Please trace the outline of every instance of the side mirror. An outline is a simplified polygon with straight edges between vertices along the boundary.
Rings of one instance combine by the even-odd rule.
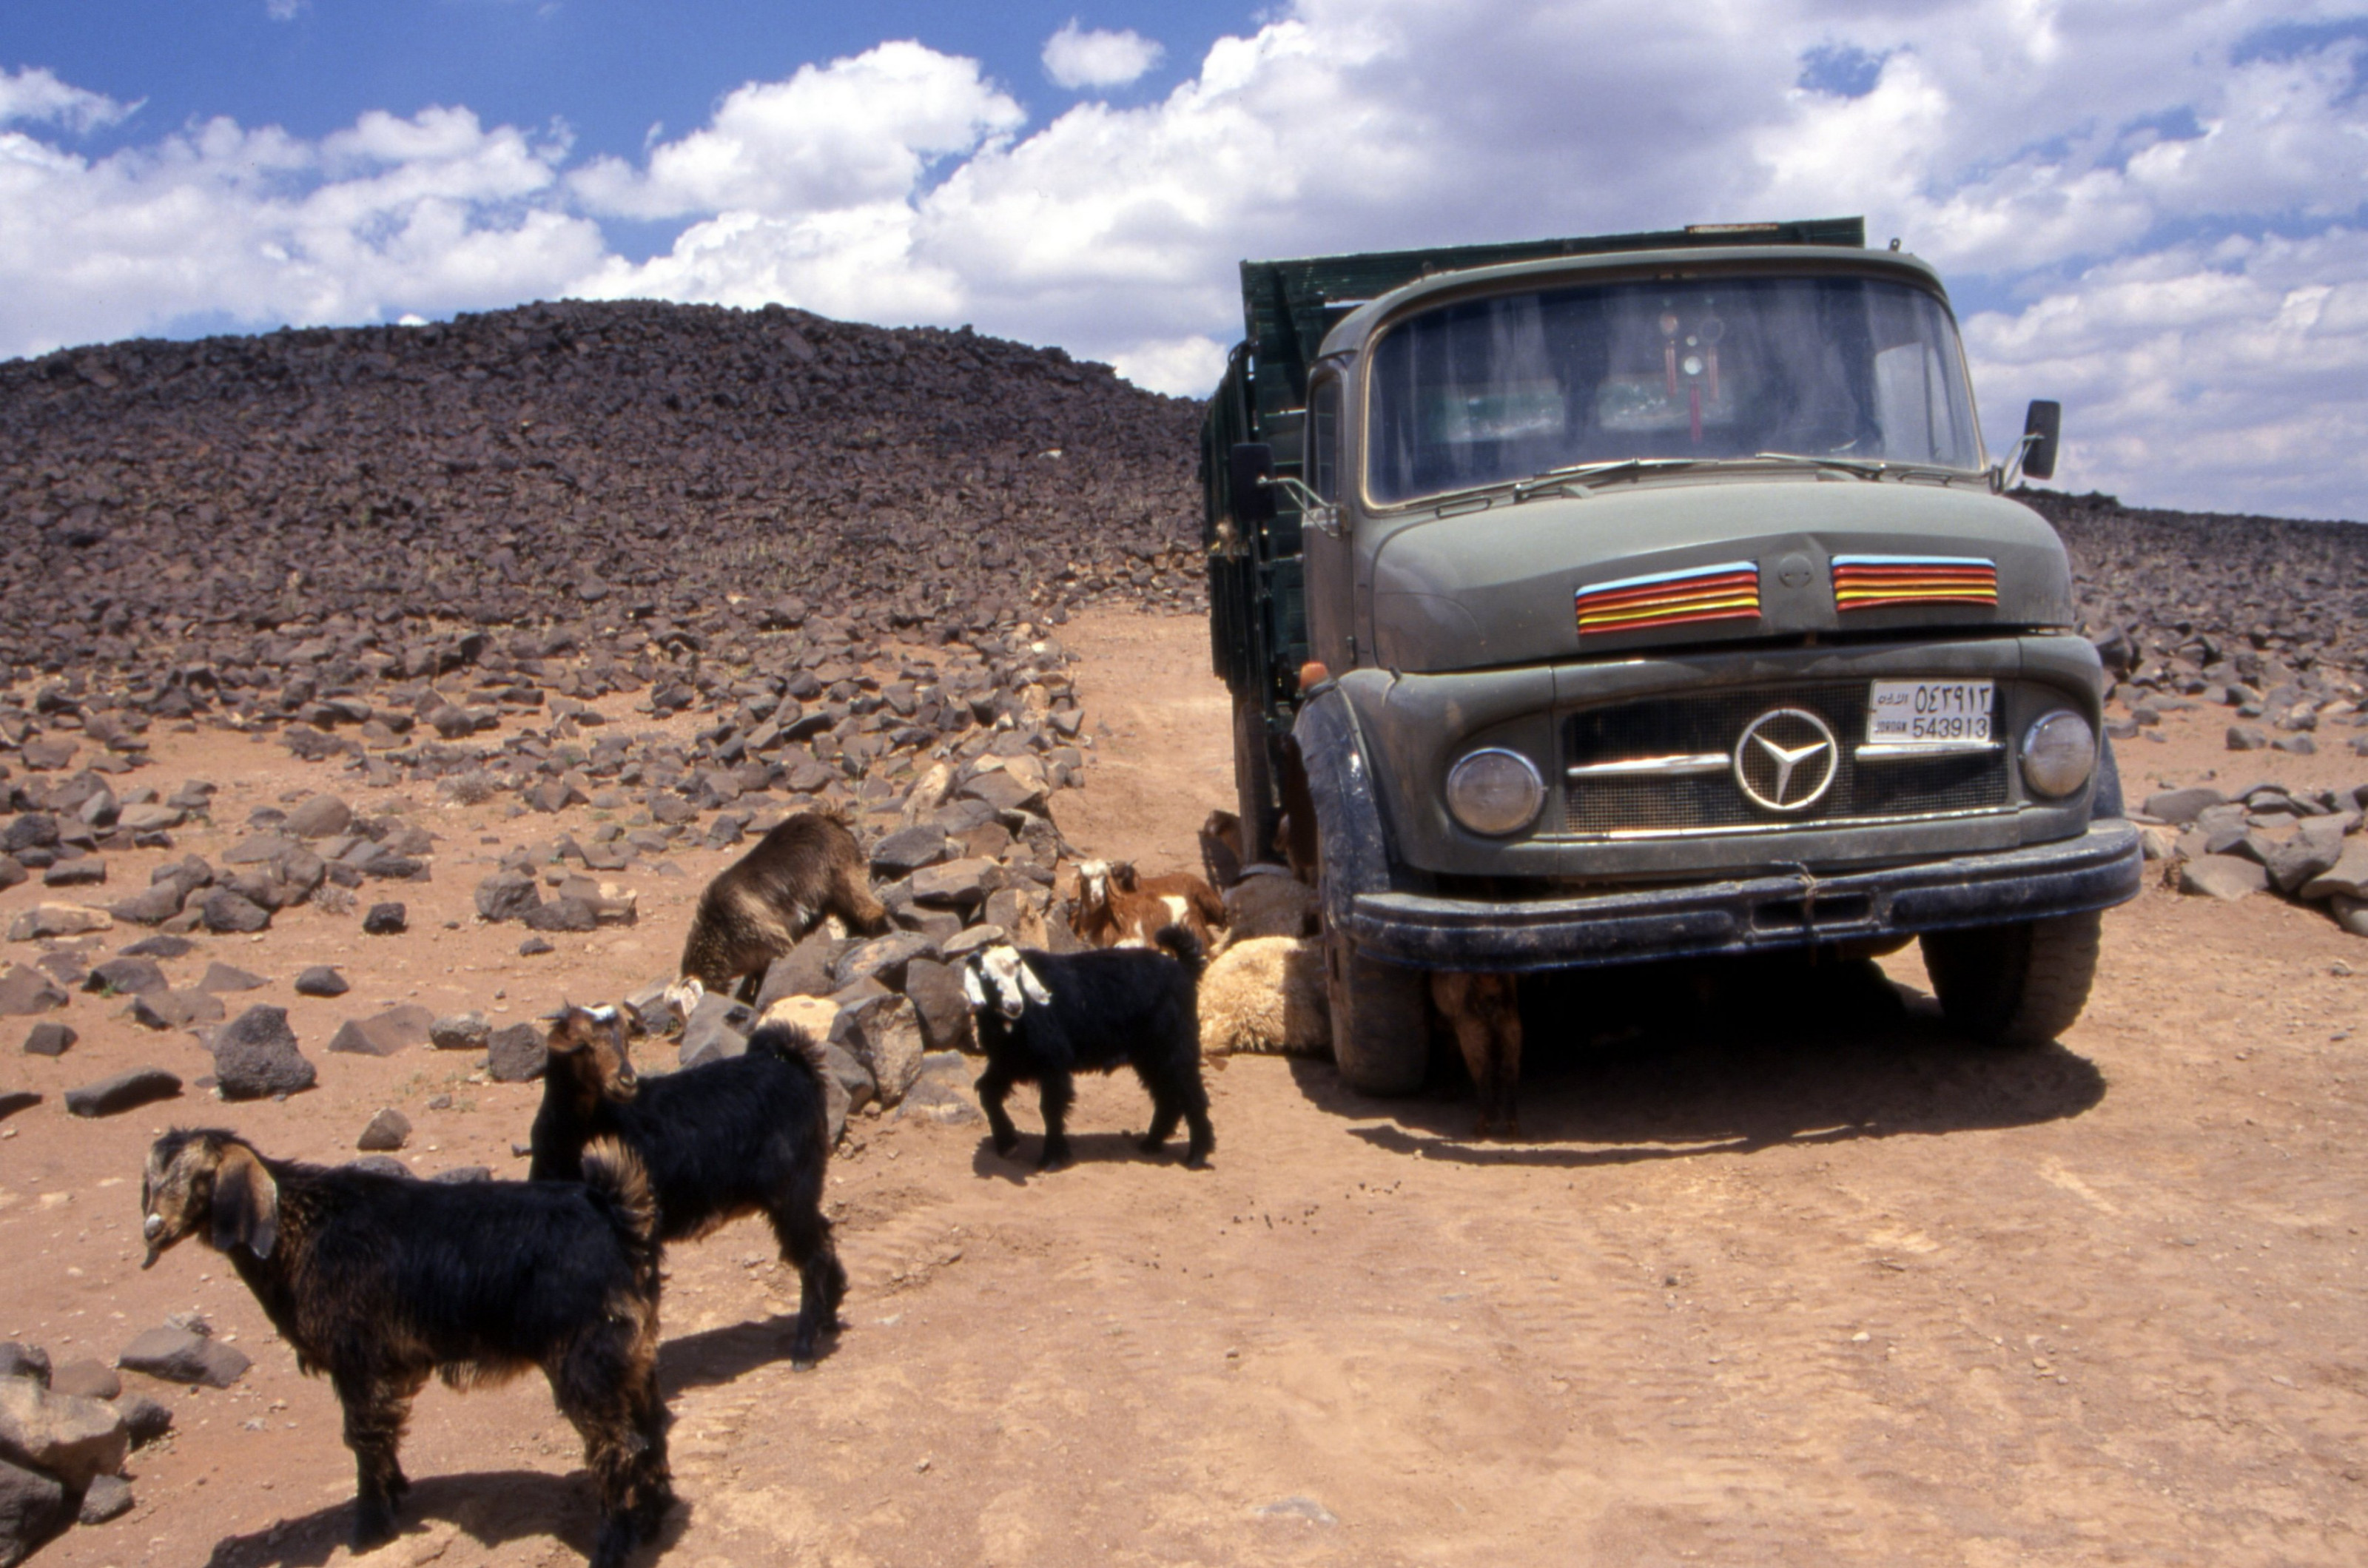
[[[1265,443],[1243,442],[1231,446],[1228,455],[1228,490],[1232,514],[1237,527],[1247,530],[1271,521],[1276,512],[1276,500],[1270,483],[1274,471],[1271,447]]]
[[[2023,477],[2043,480],[2052,479],[2055,472],[2060,438],[2061,403],[2051,400],[2034,400],[2029,405],[2023,437],[2023,453],[2021,467]]]

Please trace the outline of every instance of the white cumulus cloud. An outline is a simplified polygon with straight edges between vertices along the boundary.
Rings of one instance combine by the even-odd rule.
[[[1047,40],[1041,56],[1047,76],[1058,85],[1071,89],[1121,86],[1135,82],[1158,63],[1164,53],[1163,45],[1130,30],[1084,29],[1074,17]]]
[[[1240,329],[1239,259],[1853,212],[1941,266],[1958,299],[1994,445],[2019,426],[2021,399],[2058,394],[2067,404],[2064,483],[2147,502],[2368,517],[2368,29],[2303,0],[2163,0],[2141,8],[2027,0],[1734,0],[1722,7],[1648,8],[1617,0],[1289,0],[1258,28],[1221,40],[1163,97],[1123,106],[1090,98],[1037,123],[973,61],[902,40],[728,90],[703,123],[623,156],[572,159],[561,141],[480,122],[464,108],[370,117],[317,141],[217,120],[94,160],[72,138],[128,111],[38,71],[0,77],[0,353],[148,329],[209,312],[242,321],[368,319],[485,306],[560,292],[793,305],[884,324],[964,324],[1106,360],[1160,391],[1206,392]],[[1045,46],[1047,74],[1079,88],[1140,80],[1158,46],[1071,22]],[[611,219],[670,224],[666,248],[638,262],[616,254],[599,226]]]

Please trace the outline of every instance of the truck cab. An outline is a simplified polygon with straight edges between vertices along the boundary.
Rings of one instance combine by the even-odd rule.
[[[2078,1016],[2095,968],[2100,910],[2135,894],[2142,863],[2100,726],[2101,665],[2077,623],[2066,554],[2046,521],[2004,494],[2016,474],[2053,471],[2055,405],[2036,403],[2008,461],[1988,458],[1945,288],[1929,264],[1866,246],[1858,220],[1833,220],[1243,266],[1247,335],[1212,403],[1202,439],[1213,652],[1235,699],[1236,773],[1247,846],[1270,845],[1284,799],[1298,802],[1321,894],[1337,1060],[1346,1080],[1372,1093],[1416,1087],[1426,1063],[1425,971],[1526,971],[1786,949],[1873,954],[1919,939],[1943,1009],[1981,1040],[2050,1040]]]

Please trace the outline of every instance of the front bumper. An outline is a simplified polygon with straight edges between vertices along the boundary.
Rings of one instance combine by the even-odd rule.
[[[1511,971],[1768,951],[1820,944],[1858,942],[1948,928],[2019,922],[2099,910],[2127,901],[2140,891],[2143,862],[2138,835],[2127,821],[2116,818],[2095,822],[2079,837],[2013,849],[1828,876],[1785,874],[1652,890],[1530,901],[1482,901],[1385,890],[1359,891],[1330,915],[1372,959],[1409,967]]]

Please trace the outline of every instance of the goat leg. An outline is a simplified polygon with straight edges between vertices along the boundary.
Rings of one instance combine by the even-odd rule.
[[[1019,1142],[1019,1136],[1005,1108],[1005,1100],[1014,1085],[1015,1080],[996,1067],[990,1066],[977,1080],[974,1086],[990,1126],[993,1147],[998,1155],[1008,1156]]]
[[[1156,1094],[1155,1098],[1155,1113],[1148,1131],[1138,1146],[1146,1153],[1157,1153],[1181,1120],[1182,1112],[1171,1098],[1164,1094]]]
[[[1038,1168],[1048,1171],[1063,1168],[1074,1162],[1064,1130],[1065,1116],[1075,1098],[1073,1080],[1066,1071],[1049,1067],[1042,1072],[1040,1081],[1040,1104],[1045,1129],[1044,1146]]]
[[[836,1325],[837,1307],[844,1292],[846,1276],[832,1242],[830,1223],[811,1203],[790,1212],[773,1211],[769,1216],[783,1258],[800,1272],[802,1300],[791,1339],[791,1358],[794,1369],[809,1369],[814,1362],[820,1335]]]
[[[395,1535],[394,1504],[410,1485],[399,1464],[398,1453],[411,1399],[425,1381],[425,1372],[410,1376],[368,1373],[333,1374],[332,1381],[343,1409],[345,1442],[356,1458],[357,1493],[353,1549],[358,1553],[383,1544]]]

